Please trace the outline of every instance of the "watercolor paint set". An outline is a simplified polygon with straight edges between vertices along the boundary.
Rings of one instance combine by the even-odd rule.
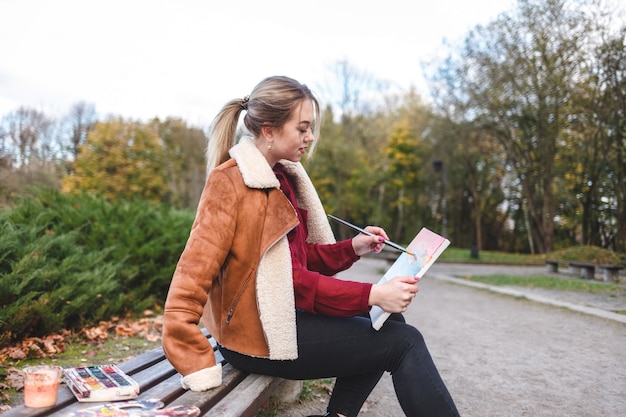
[[[65,380],[68,386],[79,402],[85,402],[108,401],[127,400],[135,398],[139,395],[140,389],[138,383],[131,378],[115,365],[110,364],[108,365],[100,365],[69,368],[64,369]]]

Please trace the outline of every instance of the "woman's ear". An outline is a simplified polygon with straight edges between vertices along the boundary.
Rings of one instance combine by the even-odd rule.
[[[271,139],[273,135],[273,131],[272,127],[268,126],[263,126],[261,130],[263,136],[267,139]]]

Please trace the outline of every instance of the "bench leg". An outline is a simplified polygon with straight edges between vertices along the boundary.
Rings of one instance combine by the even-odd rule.
[[[582,267],[581,270],[581,275],[586,279],[594,279],[595,277],[595,267]]]
[[[603,281],[608,282],[619,282],[619,270],[606,268],[605,267],[603,277]]]
[[[549,273],[558,273],[558,263],[547,263],[546,266],[546,271]]]

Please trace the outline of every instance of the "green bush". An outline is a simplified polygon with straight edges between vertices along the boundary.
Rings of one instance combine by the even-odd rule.
[[[52,190],[41,190],[33,197],[23,197],[15,206],[0,210],[0,347],[29,336],[40,336],[63,329],[77,329],[117,315],[125,315],[140,312],[147,308],[159,308],[163,304],[176,263],[185,244],[193,218],[193,213],[141,201],[110,202],[93,196],[71,196]]]
[[[595,246],[584,245],[582,246],[577,246],[564,249],[550,253],[546,258],[556,260],[585,262],[592,263],[610,265],[623,265],[626,260],[626,254],[622,254],[606,249]]]

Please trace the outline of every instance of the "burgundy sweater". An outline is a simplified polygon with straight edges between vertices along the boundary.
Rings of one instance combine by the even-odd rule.
[[[300,223],[288,234],[288,238],[292,261],[296,308],[309,312],[341,317],[349,317],[369,312],[368,300],[372,284],[339,279],[332,276],[337,273],[347,269],[360,258],[355,253],[350,239],[327,245],[307,243],[307,211],[298,207],[295,195],[294,183],[282,166],[278,163],[273,169],[280,183],[280,187],[295,209]]]

